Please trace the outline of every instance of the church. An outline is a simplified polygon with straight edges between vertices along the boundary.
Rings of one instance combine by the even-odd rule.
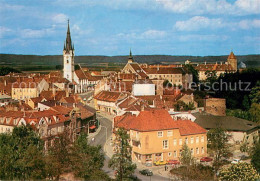
[[[87,90],[91,87],[93,87],[93,77],[90,74],[87,69],[81,68],[81,66],[78,67],[80,67],[79,70],[75,70],[75,64],[74,60],[75,54],[74,44],[72,44],[71,36],[70,31],[69,21],[68,19],[68,24],[66,40],[64,44],[63,53],[63,78],[67,79],[70,83],[71,84],[73,85],[75,93],[80,93],[87,92]],[[95,82],[94,82],[95,85],[97,83]]]

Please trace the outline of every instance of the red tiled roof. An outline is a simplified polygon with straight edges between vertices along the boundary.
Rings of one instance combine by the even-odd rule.
[[[237,59],[232,50],[230,54],[228,57],[228,59]]]
[[[180,133],[182,136],[187,135],[201,134],[206,133],[206,130],[197,124],[189,120],[176,120],[178,121],[174,121],[177,123]]]
[[[189,120],[182,120],[174,121],[171,117],[167,110],[160,109],[153,109],[149,111],[143,111],[136,117],[135,115],[125,114],[124,115],[115,117],[114,120],[115,127],[122,127],[128,130],[130,129],[134,130],[147,132],[148,131],[166,130],[173,129],[179,129],[181,135],[184,136],[184,135],[201,134],[206,133],[206,130],[195,123]]]
[[[184,68],[175,68],[172,67],[168,68],[158,68],[160,69],[154,68],[145,68],[144,71],[148,74],[181,74],[185,73],[183,69]]]
[[[233,69],[231,65],[229,64],[200,64],[194,68],[200,71],[232,71]]]
[[[76,69],[75,73],[80,80],[85,79],[87,79],[87,77],[83,70],[81,69],[77,70]]]
[[[127,96],[125,95],[127,94],[124,94],[120,92],[104,91],[102,91],[95,96],[94,97],[95,99],[103,101],[112,102],[116,102],[116,101],[121,99]]]

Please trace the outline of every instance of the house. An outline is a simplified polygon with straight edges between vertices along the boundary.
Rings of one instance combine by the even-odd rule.
[[[105,91],[101,91],[101,92],[94,96],[94,100],[95,108],[98,110],[104,111],[110,114],[117,115],[117,108],[116,103],[117,103],[122,100],[128,96],[128,94],[120,92]]]
[[[0,107],[5,106],[12,102],[12,100],[11,96],[1,93],[0,94]]]
[[[246,142],[250,145],[252,145],[255,139],[258,139],[259,129],[259,128],[258,124],[253,122],[238,118],[231,116],[217,116],[213,115],[203,112],[199,112],[192,115],[196,117],[195,122],[196,123],[205,129],[208,130],[219,127],[223,128],[225,130],[233,136],[229,142],[230,143],[239,145],[245,142]]]
[[[46,91],[49,89],[49,85],[46,81],[45,79],[37,79],[25,78],[27,79],[20,80],[12,84],[12,99],[17,100],[27,100],[31,98],[38,97],[39,95],[42,91]]]
[[[125,128],[130,136],[130,143],[132,147],[132,159],[133,161],[142,163],[158,161],[166,161],[172,159],[179,160],[183,144],[186,143],[191,150],[192,156],[199,158],[207,155],[207,143],[206,130],[197,124],[189,120],[173,120],[170,115],[166,110],[160,109],[154,109],[147,111],[141,111],[138,116],[127,113],[121,116],[114,117],[113,138],[115,138],[115,131],[119,128]]]

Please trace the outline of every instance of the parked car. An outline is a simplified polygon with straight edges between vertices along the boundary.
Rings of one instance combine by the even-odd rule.
[[[158,166],[161,165],[166,165],[168,163],[165,161],[158,161],[154,162],[154,165]]]
[[[180,161],[176,160],[171,160],[167,161],[167,164],[172,165],[176,165],[180,164]]]
[[[233,164],[237,164],[241,162],[243,162],[239,159],[235,159],[230,163]]]
[[[140,171],[139,170],[140,174],[148,176],[152,176],[153,174],[153,172],[152,171],[148,169],[145,169]]]
[[[209,157],[202,157],[200,160],[200,162],[209,162],[213,161],[213,159]]]

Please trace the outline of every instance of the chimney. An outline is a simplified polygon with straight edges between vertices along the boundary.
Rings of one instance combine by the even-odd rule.
[[[141,104],[141,111],[144,111],[144,104]]]

